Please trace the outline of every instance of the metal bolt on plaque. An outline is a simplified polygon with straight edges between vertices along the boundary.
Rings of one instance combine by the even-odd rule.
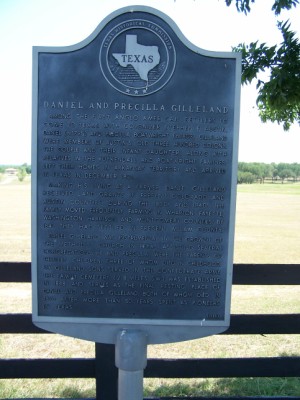
[[[93,34],[81,43],[67,47],[33,47],[33,58],[32,260],[33,292],[33,322],[43,329],[88,340],[116,344],[116,364],[119,369],[119,400],[137,400],[142,398],[142,384],[148,344],[189,340],[219,333],[229,328],[236,188],[239,104],[241,62],[239,54],[212,52],[200,49],[188,41],[169,17],[154,9],[136,6],[119,10],[103,20]]]

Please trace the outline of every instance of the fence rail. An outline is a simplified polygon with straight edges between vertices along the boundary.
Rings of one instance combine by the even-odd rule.
[[[152,378],[216,378],[241,377],[300,377],[300,357],[252,357],[254,358],[174,359],[149,359],[145,373],[145,377]],[[96,378],[97,400],[117,400],[117,370],[114,365],[114,345],[95,344],[95,358],[89,359],[0,359],[0,379],[37,378]],[[232,315],[230,328],[221,335],[241,335],[288,334],[300,334],[300,314],[247,314],[243,315]],[[249,264],[235,264],[233,271],[233,284],[238,285],[300,285],[300,264],[265,265]],[[0,334],[39,334],[48,333],[32,324],[31,319],[31,314],[0,314]],[[0,282],[31,282],[31,263],[17,263],[1,262],[0,267]],[[169,397],[164,400],[177,400],[181,397]],[[300,397],[288,397],[289,400],[300,399]],[[266,399],[270,397],[260,397],[261,400]],[[209,397],[210,400],[216,399],[216,397]],[[209,399],[201,396],[201,400]],[[254,396],[249,398],[258,398]],[[196,397],[190,398],[196,400]],[[271,397],[275,399],[280,397]]]
[[[233,285],[300,285],[300,264],[235,264],[233,271]],[[27,262],[0,262],[0,282],[31,282],[31,263]]]

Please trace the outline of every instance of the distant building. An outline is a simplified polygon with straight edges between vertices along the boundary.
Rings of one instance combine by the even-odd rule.
[[[18,171],[18,169],[14,168],[6,168],[5,170],[5,174],[8,175],[14,176],[17,175]]]

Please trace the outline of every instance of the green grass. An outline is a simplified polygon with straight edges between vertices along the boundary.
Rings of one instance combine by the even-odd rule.
[[[94,379],[37,379],[33,380],[27,379],[19,379],[15,381],[5,380],[0,380],[0,392],[1,398],[79,398],[95,398],[96,394],[95,387],[95,383]]]
[[[274,379],[270,378],[224,378],[220,379],[187,379],[180,382],[173,383],[172,380],[154,380],[147,385],[145,389],[145,396],[154,397],[183,396],[181,397],[196,396],[206,396],[210,397],[215,396],[299,396],[299,382],[297,378],[278,378]]]
[[[265,183],[267,184],[238,185],[235,245],[235,263],[300,263],[300,197],[300,183]],[[148,346],[148,358],[214,358],[299,356],[300,342],[300,335],[245,335],[241,336],[227,335],[219,335],[187,342]],[[300,396],[300,380],[296,378],[229,378],[227,379],[144,379],[145,396],[278,396]],[[4,261],[30,261],[30,185],[23,183],[0,184],[0,226],[6,226],[6,233],[0,232],[0,258]],[[20,335],[0,335],[0,350],[2,358],[27,358],[94,357],[94,347],[93,343],[59,335]],[[266,313],[299,313],[299,286],[234,286],[232,294],[232,313]],[[95,397],[95,383],[93,379],[22,379],[18,380],[0,380],[0,398],[20,398],[49,397],[74,398]],[[2,284],[0,291],[0,312],[31,312],[30,284],[17,283],[15,284]]]
[[[257,194],[262,194],[264,193],[270,195],[274,194],[293,195],[300,195],[300,182],[296,182],[292,183],[290,182],[281,184],[283,183],[277,181],[275,182],[267,181],[263,184],[256,183],[252,184],[238,184],[238,193],[250,193],[254,195]]]
[[[300,194],[300,183],[291,184],[267,183],[266,184],[238,185],[235,238],[234,262],[239,263],[300,263],[300,253],[299,249],[300,235],[300,203],[298,195]]]

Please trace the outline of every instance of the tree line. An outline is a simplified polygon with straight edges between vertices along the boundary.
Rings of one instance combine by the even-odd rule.
[[[238,184],[244,183],[249,184],[257,182],[262,183],[266,180],[277,181],[284,183],[284,181],[291,181],[296,182],[300,180],[300,163],[271,163],[271,164],[256,162],[238,162]],[[23,181],[27,174],[31,174],[31,165],[25,164],[20,165],[0,165],[0,174],[4,174],[7,168],[14,168],[18,171],[17,174],[19,180]]]
[[[257,182],[263,183],[267,180],[275,181],[279,181],[282,183],[287,180],[295,182],[299,181],[300,173],[300,164],[296,163],[273,163],[269,164],[265,163],[253,162],[248,163],[246,162],[238,162],[238,184],[245,183],[249,184]]]
[[[15,170],[15,175],[18,177],[19,181],[23,181],[26,177],[26,176],[31,174],[31,165],[29,165],[26,163],[25,163],[21,165],[12,165],[14,164],[6,165],[0,165],[0,179],[3,174],[7,173],[8,170],[11,169]]]

